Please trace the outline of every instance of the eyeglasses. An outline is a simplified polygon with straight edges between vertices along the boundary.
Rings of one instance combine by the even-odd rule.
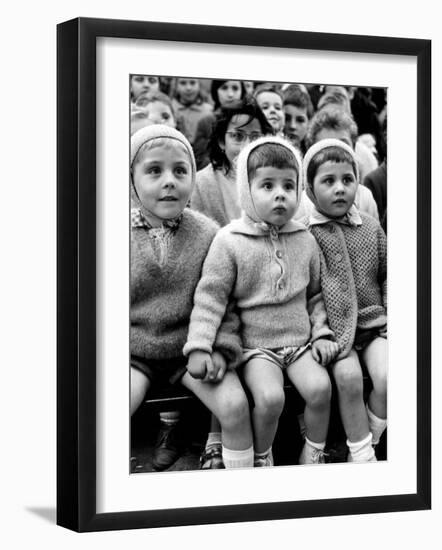
[[[239,144],[244,142],[246,139],[250,141],[254,141],[264,135],[260,132],[252,132],[249,134],[246,133],[241,131],[227,131],[226,134],[227,135],[232,138],[232,140]]]

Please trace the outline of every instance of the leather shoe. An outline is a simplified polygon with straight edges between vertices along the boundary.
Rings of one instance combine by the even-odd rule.
[[[179,422],[171,424],[166,424],[165,422],[161,422],[156,444],[153,452],[152,463],[153,468],[157,471],[162,471],[171,467],[179,457],[181,453],[182,443],[179,431]]]

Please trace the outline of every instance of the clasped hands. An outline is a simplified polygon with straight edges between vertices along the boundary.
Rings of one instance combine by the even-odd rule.
[[[220,352],[215,351],[211,354],[204,351],[197,350],[190,353],[187,368],[188,372],[193,378],[202,379],[203,382],[216,383],[220,382],[223,378],[226,371],[227,365],[223,356]]]

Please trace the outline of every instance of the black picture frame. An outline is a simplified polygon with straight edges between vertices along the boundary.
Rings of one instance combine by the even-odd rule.
[[[348,35],[151,22],[79,18],[57,25],[57,178],[58,182],[57,213],[58,240],[57,245],[57,313],[58,317],[57,356],[57,524],[78,532],[293,518],[419,510],[429,509],[431,505],[431,212],[431,40]],[[96,41],[98,37],[144,39],[284,48],[413,56],[417,61],[417,184],[420,191],[417,196],[417,489],[415,494],[235,505],[109,513],[96,513],[96,259],[96,78]]]

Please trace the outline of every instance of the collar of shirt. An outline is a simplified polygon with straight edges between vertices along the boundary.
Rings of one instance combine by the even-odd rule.
[[[131,228],[144,228],[148,230],[153,229],[153,227],[144,216],[139,208],[131,208]],[[169,229],[172,231],[176,231],[179,226],[183,216],[181,213],[178,217],[170,220],[163,220],[162,227]]]
[[[324,224],[330,222],[335,222],[343,224],[343,225],[358,226],[362,225],[362,220],[358,210],[353,204],[348,212],[341,218],[330,218],[326,216],[317,210],[315,206],[313,208],[310,214],[309,219],[309,226]]]

